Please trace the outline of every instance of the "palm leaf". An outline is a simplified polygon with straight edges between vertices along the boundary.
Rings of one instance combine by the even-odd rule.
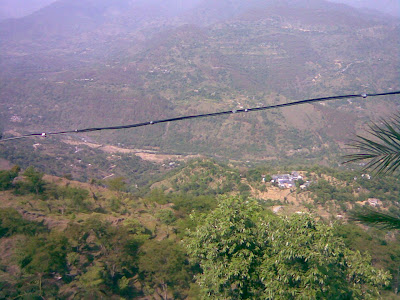
[[[364,137],[359,135],[348,145],[352,148],[359,151],[359,153],[344,156],[346,160],[344,163],[355,162],[368,160],[368,162],[364,169],[368,169],[377,174],[390,174],[395,172],[400,166],[400,112],[388,121],[382,119],[380,125],[373,123],[369,127],[368,133],[373,137],[371,138]]]
[[[400,217],[390,215],[366,208],[362,211],[355,211],[350,214],[350,220],[355,221],[361,222],[367,225],[371,225],[379,227],[383,229],[400,229]]]

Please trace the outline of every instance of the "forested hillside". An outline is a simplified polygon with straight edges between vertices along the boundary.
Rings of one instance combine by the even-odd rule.
[[[395,297],[398,287],[398,272],[400,253],[398,234],[367,228],[346,221],[350,211],[375,204],[368,199],[378,199],[377,209],[399,215],[400,179],[393,177],[382,179],[364,175],[354,178],[357,173],[317,167],[298,169],[304,180],[291,189],[279,188],[269,181],[275,174],[292,171],[262,166],[245,170],[203,159],[192,161],[166,175],[159,183],[155,183],[140,197],[123,192],[126,187],[124,181],[116,178],[100,182],[82,183],[43,174],[31,167],[21,171],[17,166],[0,172],[0,267],[1,297],[76,299],[134,299],[148,296],[157,299],[202,299],[207,294],[214,298],[226,297],[230,298],[281,297],[287,299],[301,295],[309,297],[363,299],[380,295]],[[305,191],[299,186],[306,181],[312,182]]]

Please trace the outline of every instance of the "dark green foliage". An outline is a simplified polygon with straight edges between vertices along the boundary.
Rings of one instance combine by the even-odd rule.
[[[193,212],[193,211],[202,213],[210,211],[215,208],[217,204],[214,196],[202,196],[192,197],[187,195],[181,194],[170,195],[170,202],[174,203],[173,208],[179,212],[182,215],[186,216]]]
[[[153,202],[155,202],[159,204],[166,204],[170,202],[168,197],[162,189],[154,188],[156,189],[152,189],[148,195],[146,197],[147,200]]]
[[[327,180],[321,179],[309,186],[309,190],[314,193],[314,201],[317,203],[325,203],[331,200],[336,200],[340,202],[354,202],[355,198],[353,194],[353,189],[351,186],[345,187],[341,187],[330,184]]]
[[[309,215],[295,215],[288,218],[265,215],[259,205],[252,201],[245,201],[235,198],[223,198],[216,209],[207,215],[201,216],[196,230],[190,232],[186,242],[190,257],[201,265],[202,273],[196,277],[205,296],[214,299],[228,298],[233,299],[252,299],[256,298],[273,299],[361,299],[377,297],[380,285],[388,285],[389,275],[372,267],[369,257],[346,248],[343,240],[334,235],[334,228],[316,221]]]
[[[67,187],[65,193],[66,191],[66,197],[69,198],[72,202],[72,204],[78,211],[87,208],[87,204],[85,202],[85,198],[86,200],[89,195],[89,191],[84,189],[69,187]]]
[[[64,234],[54,231],[47,235],[43,234],[38,236],[28,238],[19,249],[19,264],[22,270],[27,274],[28,284],[31,288],[26,294],[31,298],[35,299],[35,297],[41,298],[46,297],[56,296],[59,288],[52,278],[56,274],[61,277],[66,275],[67,269],[67,261],[66,257],[70,247],[67,239]]]
[[[207,161],[198,161],[173,171],[171,181],[179,187],[187,177],[206,184],[208,190],[204,195],[201,187],[195,186],[196,193],[183,193],[178,189],[172,191],[166,177],[162,183],[169,186],[151,190],[146,199],[139,199],[124,193],[101,192],[102,188],[90,186],[90,192],[72,183],[61,185],[45,182],[42,193],[37,198],[35,189],[26,190],[27,195],[19,198],[7,192],[2,193],[19,201],[24,208],[45,211],[51,233],[42,225],[25,220],[13,210],[0,211],[0,235],[7,244],[19,239],[15,246],[19,265],[22,269],[21,277],[12,277],[6,265],[11,263],[0,261],[0,277],[1,297],[38,299],[43,298],[111,299],[117,297],[128,299],[150,297],[183,299],[189,295],[200,298],[267,299],[272,294],[274,299],[318,298],[323,299],[378,297],[376,292],[388,278],[385,274],[371,267],[367,252],[371,254],[374,265],[390,271],[394,279],[391,286],[395,289],[399,278],[396,272],[400,255],[396,242],[382,236],[364,235],[355,228],[340,231],[316,221],[310,216],[302,215],[285,218],[270,214],[265,207],[283,204],[277,201],[228,198],[216,200],[209,190],[223,190],[222,184],[227,187],[226,193],[245,194],[261,183],[261,168],[255,173]],[[316,172],[314,194],[324,201],[337,200],[345,208],[352,202],[374,195],[382,196],[385,205],[397,198],[400,188],[398,179],[391,177],[354,180],[355,174],[322,167],[315,167],[308,173]],[[190,252],[194,265],[189,265],[179,240],[187,229],[191,229],[191,238],[198,238]],[[204,284],[198,288],[189,287],[194,278],[192,274],[197,274],[196,279]],[[67,220],[71,221],[65,230],[59,229],[63,224]],[[360,187],[362,191],[362,197],[353,196]],[[325,174],[331,175],[330,181],[322,180]],[[393,205],[388,209],[396,215],[397,211]],[[188,217],[194,211],[199,217]],[[167,235],[172,239],[159,241]],[[307,171],[307,166],[297,169]]]
[[[358,172],[350,171],[346,169],[342,169],[332,168],[324,166],[319,165],[315,165],[311,166],[304,167],[307,171],[306,177],[307,176],[309,180],[310,178],[311,180],[311,172],[312,172],[316,173],[319,178],[323,174],[325,174],[333,177],[343,181],[347,181],[349,182],[353,180],[358,174]]]
[[[268,182],[273,178],[268,174],[272,171],[268,168],[254,168],[256,169],[251,169],[247,172],[246,172],[245,176],[249,182],[261,182],[262,180],[262,175],[266,175],[265,180],[267,182]]]
[[[24,194],[22,193],[29,192],[34,193],[38,195],[43,193],[45,189],[45,182],[43,178],[44,173],[38,171],[33,167],[31,166],[27,168],[23,174],[26,180],[25,182],[20,182],[18,183],[16,192],[19,193]]]
[[[175,215],[173,211],[169,209],[162,209],[157,212],[156,216],[160,221],[161,222],[167,225],[171,225],[172,223],[176,221],[176,219]]]
[[[373,136],[372,138],[359,136],[352,142],[351,146],[360,152],[355,154],[345,156],[346,162],[356,162],[368,160],[368,164],[364,168],[370,170],[377,174],[388,173],[394,173],[400,166],[400,115],[399,113],[387,121],[387,119],[381,119],[379,125],[374,123],[369,127],[368,133]]]
[[[398,271],[400,266],[400,245],[398,237],[394,239],[388,239],[386,231],[371,229],[366,231],[355,224],[342,224],[335,227],[335,233],[343,239],[347,247],[352,250],[357,250],[363,253],[369,253],[376,267],[383,268],[390,271],[393,279],[391,283],[391,288],[394,292],[398,291],[400,282],[400,275]]]
[[[376,226],[385,229],[391,230],[396,229],[400,229],[400,217],[391,215],[387,213],[380,212],[369,208],[364,208],[361,210],[351,212],[350,219],[354,221],[358,221],[368,225]]]
[[[91,299],[107,299],[108,298],[106,287],[104,283],[105,272],[104,267],[101,263],[97,263],[86,268],[86,272],[78,276],[76,281],[74,282],[76,286],[76,293],[74,294],[74,298]]]
[[[142,246],[138,264],[140,272],[142,277],[142,281],[151,288],[155,290],[164,300],[167,300],[169,292],[174,292],[174,299],[184,299],[184,297],[181,293],[188,285],[190,276],[188,266],[184,252],[180,245],[170,240],[164,240],[160,242],[151,240],[147,242]]]
[[[368,190],[367,196],[371,198],[378,198],[381,200],[386,200],[390,201],[394,203],[397,202],[400,197],[400,178],[395,176],[391,176],[385,175],[387,176],[382,176],[374,177],[370,180],[363,178],[357,179],[357,183],[362,187]]]
[[[109,179],[106,184],[110,190],[122,192],[122,191],[126,191],[126,182],[124,177],[117,177],[115,178]]]
[[[47,229],[42,223],[30,221],[25,220],[15,209],[11,208],[0,208],[0,237],[7,237],[11,236],[15,234],[24,234],[32,236],[38,233],[47,231]]]
[[[67,264],[66,256],[69,251],[70,246],[67,238],[62,233],[53,232],[48,235],[41,235],[28,239],[24,246],[21,248],[20,261],[20,266],[29,273],[34,274],[42,273],[43,274],[53,272],[64,274],[66,270]]]
[[[239,299],[251,299],[260,297],[261,282],[257,268],[261,264],[263,252],[269,232],[265,226],[258,221],[262,212],[260,207],[253,201],[247,203],[240,199],[226,198],[220,200],[218,207],[210,214],[206,215],[200,220],[197,229],[190,233],[190,237],[186,241],[188,252],[194,262],[199,262],[203,273],[198,275],[197,281],[208,296],[214,299],[222,298]]]
[[[229,193],[237,189],[241,183],[241,178],[238,170],[227,166],[213,160],[204,160],[195,160],[188,163],[171,181],[174,192],[178,192],[184,195],[189,195],[193,197],[204,195],[213,195]],[[247,192],[247,187],[242,186],[243,192]]]
[[[242,195],[244,194],[248,194],[247,191],[248,193],[251,189],[249,185],[247,184],[241,183],[240,185],[239,183],[238,190]]]
[[[81,224],[71,223],[66,229],[65,234],[68,238],[71,247],[71,251],[68,255],[69,272],[78,276],[70,285],[74,286],[75,295],[81,297],[107,297],[111,294],[128,295],[135,296],[138,292],[134,285],[134,277],[138,272],[136,264],[138,252],[140,247],[148,237],[145,233],[145,229],[133,220],[129,220],[125,226],[112,226],[109,222],[103,221],[96,216],[92,216]]]
[[[8,189],[12,188],[13,184],[13,180],[18,176],[18,172],[15,170],[1,170],[0,173],[0,191],[8,190]]]
[[[266,289],[264,294],[267,299],[281,298],[291,299],[362,299],[376,297],[381,285],[387,285],[390,277],[387,273],[377,270],[371,266],[371,260],[368,256],[357,251],[351,251],[345,247],[342,239],[337,238],[334,234],[334,228],[315,221],[311,216],[296,215],[284,220],[279,224],[270,245],[270,248],[266,251],[261,272]]]

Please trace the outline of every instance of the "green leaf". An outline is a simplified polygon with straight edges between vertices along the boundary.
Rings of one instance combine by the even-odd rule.
[[[359,136],[348,145],[352,148],[359,151],[359,153],[348,155],[345,156],[345,163],[369,160],[365,168],[370,170],[378,174],[391,174],[398,170],[400,166],[400,113],[398,113],[388,121],[383,119],[380,120],[380,125],[373,123],[370,126],[368,132],[373,138],[370,138]]]

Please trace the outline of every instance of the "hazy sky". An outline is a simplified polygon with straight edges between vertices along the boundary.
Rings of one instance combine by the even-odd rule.
[[[31,13],[57,0],[0,0],[0,18],[15,18],[22,17]]]
[[[28,15],[33,12],[53,2],[55,2],[58,0],[0,0],[0,19],[11,18],[16,18]],[[358,7],[364,7],[373,8],[392,15],[400,16],[400,0],[329,0],[332,2],[339,2],[344,3]]]
[[[330,0],[328,1],[334,2],[338,2],[343,3],[357,7],[372,8],[395,16],[400,17],[400,1],[398,0]]]

